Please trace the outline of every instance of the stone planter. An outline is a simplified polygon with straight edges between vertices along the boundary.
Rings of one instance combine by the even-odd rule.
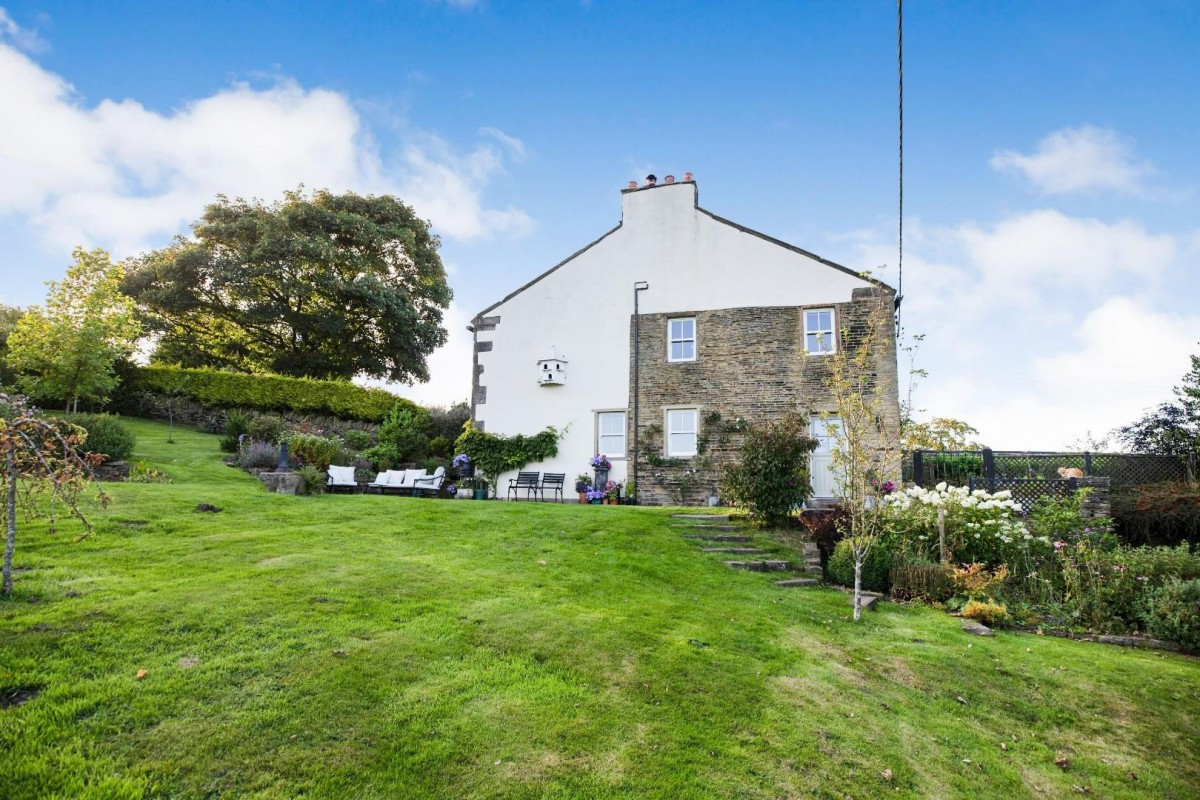
[[[602,490],[605,484],[608,480],[609,470],[595,469],[595,483],[592,485],[598,490]]]

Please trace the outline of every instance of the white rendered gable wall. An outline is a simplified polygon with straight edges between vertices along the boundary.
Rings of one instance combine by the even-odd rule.
[[[476,406],[475,415],[490,432],[533,434],[550,425],[567,429],[556,458],[526,468],[567,473],[568,483],[580,472],[590,472],[587,461],[595,453],[595,411],[626,409],[630,402],[630,333],[634,281],[648,281],[649,289],[640,293],[640,313],[681,313],[729,308],[833,304],[850,301],[853,289],[871,285],[868,281],[713,218],[695,207],[695,183],[680,183],[622,193],[622,224],[593,246],[482,315],[501,318],[495,330],[476,332],[476,342],[493,342],[492,350],[478,353],[480,385],[486,387],[486,401]],[[537,360],[552,345],[570,362],[570,382],[561,386],[539,386]],[[626,461],[614,460],[611,478],[624,481]],[[700,351],[705,337],[720,333],[697,329]],[[504,497],[507,475],[496,492]]]

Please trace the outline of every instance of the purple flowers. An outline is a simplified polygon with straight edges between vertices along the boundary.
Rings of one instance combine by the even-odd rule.
[[[590,464],[594,469],[607,471],[611,469],[611,463],[605,455],[599,454],[591,459]]]
[[[462,453],[463,454],[456,455],[452,462],[453,467],[456,469],[461,470],[469,466],[472,462],[468,454]]]
[[[593,501],[606,499],[604,490],[592,489],[586,492],[586,497],[588,501]]]
[[[451,483],[443,487],[444,491],[450,496],[453,497],[457,495],[458,491],[458,488],[455,484]]]

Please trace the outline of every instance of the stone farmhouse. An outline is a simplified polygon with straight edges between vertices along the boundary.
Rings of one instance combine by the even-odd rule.
[[[473,420],[485,430],[505,434],[534,434],[550,425],[565,431],[557,456],[525,469],[566,474],[568,497],[576,474],[590,472],[589,459],[601,452],[612,461],[611,479],[635,484],[639,504],[702,504],[718,486],[719,458],[738,424],[798,411],[814,414],[832,409],[821,361],[826,354],[850,346],[872,309],[891,308],[895,291],[879,281],[699,208],[697,186],[689,172],[681,181],[631,183],[622,193],[622,220],[607,233],[477,315],[471,327],[474,334]],[[896,347],[892,325],[884,325],[886,340],[873,358],[872,380],[885,382],[887,413],[877,424],[898,427]],[[829,425],[814,416],[812,430],[821,445],[813,457],[814,496],[832,498],[838,491],[831,469]],[[496,493],[504,497],[511,474],[502,477]]]

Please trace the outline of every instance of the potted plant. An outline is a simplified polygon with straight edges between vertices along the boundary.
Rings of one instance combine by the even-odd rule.
[[[473,477],[474,473],[474,466],[469,455],[464,452],[455,456],[452,462],[452,466],[457,470],[460,475],[467,478]]]
[[[476,476],[471,479],[473,482],[473,499],[478,500],[487,500],[488,481],[484,476]]]
[[[595,473],[595,481],[593,485],[596,487],[603,487],[606,483],[608,479],[608,474],[611,469],[611,463],[604,454],[598,454],[590,460],[590,464]]]
[[[604,490],[605,504],[612,505],[618,505],[619,503],[622,486],[620,482],[609,480],[604,484]]]
[[[586,474],[579,474],[575,480],[575,489],[579,496],[579,500],[580,504],[585,504],[589,501],[586,496],[588,492],[592,490],[591,478]]]
[[[588,490],[585,494],[588,503],[593,504],[602,504],[605,499],[605,492],[601,489],[593,489]]]

